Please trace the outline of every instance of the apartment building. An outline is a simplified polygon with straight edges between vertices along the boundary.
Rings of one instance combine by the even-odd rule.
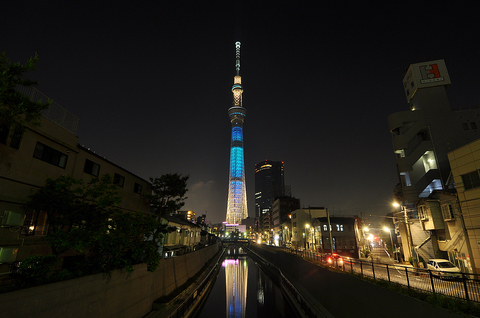
[[[13,139],[8,135],[9,127],[2,126],[0,139],[0,274],[9,272],[11,263],[33,255],[45,255],[51,253],[44,238],[48,231],[48,220],[45,213],[41,211],[27,211],[23,208],[30,195],[44,185],[47,178],[55,179],[61,176],[69,176],[89,182],[91,178],[100,176],[108,173],[113,177],[113,183],[117,185],[122,201],[118,207],[127,211],[149,213],[149,205],[143,196],[151,190],[150,182],[134,174],[83,146],[79,145],[76,130],[78,123],[78,119],[57,104],[52,102],[50,109],[44,112],[39,126],[29,127],[20,139]],[[47,98],[33,87],[30,92],[33,100]]]

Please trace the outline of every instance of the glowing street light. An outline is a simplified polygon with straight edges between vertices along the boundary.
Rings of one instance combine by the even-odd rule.
[[[385,232],[389,232],[391,241],[392,253],[394,252],[394,249],[392,236],[391,229],[385,226],[384,229]]]

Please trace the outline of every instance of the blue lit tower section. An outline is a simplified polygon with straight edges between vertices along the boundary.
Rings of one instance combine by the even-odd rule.
[[[232,88],[233,96],[233,105],[228,111],[232,126],[230,158],[229,189],[227,208],[226,222],[232,224],[240,224],[242,220],[248,217],[245,178],[244,158],[243,135],[243,125],[246,114],[246,110],[242,105],[242,98],[243,90],[241,85],[240,66],[240,42],[236,42],[236,75],[234,78],[234,84]]]

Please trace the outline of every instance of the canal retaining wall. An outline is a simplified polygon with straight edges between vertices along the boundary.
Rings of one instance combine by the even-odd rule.
[[[110,275],[98,274],[21,290],[0,294],[0,311],[2,317],[34,317],[38,318],[51,317],[106,317],[143,317],[151,311],[153,302],[157,299],[170,293],[178,287],[186,283],[188,279],[196,275],[203,267],[218,251],[220,247],[216,244],[193,252],[176,257],[162,260],[155,272],[148,272],[145,264],[134,265],[134,271],[130,274],[122,270],[113,271]]]

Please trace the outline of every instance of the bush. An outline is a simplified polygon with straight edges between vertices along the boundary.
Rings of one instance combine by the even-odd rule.
[[[367,258],[368,258],[370,254],[370,250],[366,249],[362,250],[361,251],[361,256]]]
[[[58,262],[58,258],[52,254],[47,256],[34,256],[28,257],[22,261],[19,267],[19,273],[14,275],[14,277],[17,281],[19,285],[24,286],[33,286],[43,284],[49,282],[54,271],[55,266]]]

